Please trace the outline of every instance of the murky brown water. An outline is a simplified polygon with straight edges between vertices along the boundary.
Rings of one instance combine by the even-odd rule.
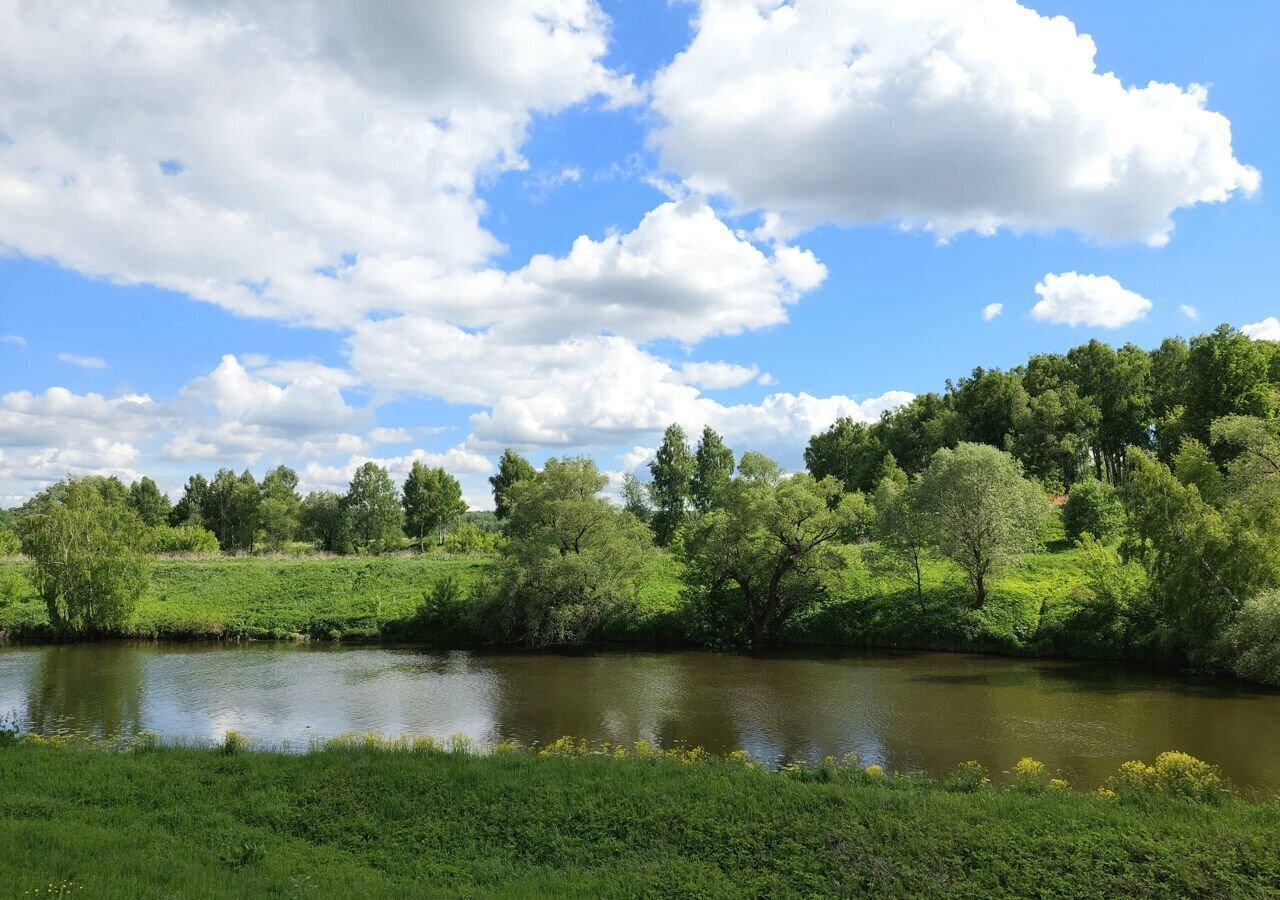
[[[13,713],[24,727],[115,735],[149,729],[171,737],[216,739],[233,727],[257,739],[305,749],[311,741],[350,730],[445,737],[462,732],[483,743],[509,737],[528,744],[570,735],[599,740],[697,744],[718,752],[741,747],[769,762],[854,752],[865,762],[943,774],[961,760],[977,759],[997,771],[1006,770],[1022,755],[1034,756],[1082,784],[1099,784],[1123,761],[1177,748],[1220,765],[1238,787],[1266,795],[1280,795],[1280,693],[1106,665],[1002,659],[949,654],[744,656],[691,651],[546,653],[435,652],[418,649],[322,646],[111,643],[107,644],[0,649],[0,716]]]

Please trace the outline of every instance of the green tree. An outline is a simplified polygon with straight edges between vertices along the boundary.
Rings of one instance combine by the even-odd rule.
[[[107,502],[98,486],[81,479],[67,479],[57,501],[22,521],[24,544],[34,563],[32,581],[46,604],[50,620],[57,627],[76,633],[103,632],[118,628],[126,622],[147,581],[144,528],[136,513],[123,501]]]
[[[356,548],[376,553],[395,548],[402,530],[403,513],[394,484],[386,469],[371,461],[359,467],[354,474],[342,503],[345,518]]]
[[[209,504],[209,484],[203,475],[196,474],[189,477],[182,496],[172,509],[170,515],[170,524],[175,527],[184,525],[205,526],[203,511]]]
[[[692,498],[692,482],[695,469],[695,461],[688,445],[685,433],[679,425],[673,424],[666,429],[663,440],[649,466],[651,480],[648,486],[654,510],[652,524],[656,542],[663,547],[669,546],[677,530],[686,517]]]
[[[1207,443],[1210,438],[1210,427],[1215,419],[1236,415],[1268,418],[1274,413],[1275,389],[1269,379],[1269,354],[1258,342],[1225,324],[1210,333],[1198,336],[1191,341],[1187,367],[1184,421],[1187,434]]]
[[[1218,505],[1223,498],[1224,488],[1224,478],[1208,447],[1195,438],[1187,437],[1182,440],[1179,448],[1172,458],[1172,466],[1175,475],[1182,484],[1196,487],[1203,499],[1212,505]]]
[[[1087,398],[1098,408],[1098,424],[1092,432],[1091,456],[1095,466],[1095,476],[1117,486],[1124,480],[1129,470],[1128,453],[1130,448],[1144,449],[1150,446],[1152,429],[1151,358],[1146,352],[1132,345],[1126,345],[1118,351],[1103,342],[1094,340],[1068,351],[1067,358],[1071,368],[1071,378],[1083,397]]]
[[[300,526],[300,516],[301,498],[297,489],[298,475],[287,466],[281,465],[267,473],[261,484],[261,503],[258,513],[263,542],[271,549],[278,550],[297,536]]]
[[[441,531],[440,540],[443,541],[443,530],[457,520],[467,509],[458,480],[441,468],[428,468],[421,461],[415,460],[403,486],[402,502],[406,532],[417,538],[420,551],[425,550],[425,534],[437,531]]]
[[[735,461],[733,451],[725,445],[722,436],[709,426],[705,426],[695,452],[694,469],[691,481],[692,504],[700,512],[706,512],[714,506],[732,479]]]
[[[938,450],[917,486],[917,507],[926,519],[930,546],[964,570],[974,591],[974,607],[980,609],[986,602],[988,580],[1002,569],[1018,561],[1022,554],[1038,548],[1040,527],[1049,510],[1042,489],[1022,476],[1021,466],[1008,454],[984,444],[961,443],[953,450]]]
[[[481,619],[488,634],[496,639],[521,641],[534,645],[577,642],[588,638],[603,620],[634,605],[637,588],[652,559],[652,535],[641,521],[598,495],[608,481],[589,458],[550,459],[533,478],[520,481],[510,490],[510,535],[494,578],[480,590]]]
[[[167,496],[161,492],[156,484],[151,478],[144,476],[130,485],[128,497],[129,506],[136,512],[145,526],[152,527],[167,523],[171,510],[171,505]]]
[[[508,497],[511,488],[518,482],[532,478],[535,474],[535,469],[530,463],[511,448],[506,448],[500,458],[498,471],[488,479],[492,487],[495,505],[495,514],[499,520],[507,518],[511,512]]]
[[[923,568],[927,554],[927,521],[918,509],[914,491],[910,487],[903,472],[895,466],[884,473],[873,497],[873,506],[876,514],[874,532],[877,545],[870,553],[869,559],[874,569],[882,573],[907,580],[915,591],[917,602],[922,615],[927,613],[923,587]]]
[[[1136,451],[1132,476],[1122,490],[1130,528],[1126,549],[1130,556],[1139,559],[1147,570],[1153,596],[1161,610],[1175,648],[1185,652],[1194,660],[1202,659],[1223,626],[1240,608],[1244,599],[1280,584],[1280,559],[1268,534],[1252,527],[1242,506],[1234,503],[1219,511],[1206,502],[1195,487],[1183,485],[1168,467],[1147,452]]]
[[[1027,395],[1018,373],[978,367],[967,377],[954,384],[949,381],[947,386],[952,406],[962,421],[964,440],[986,444],[1002,449],[1009,445],[1015,432],[1015,417],[1027,402]]]
[[[1063,524],[1067,537],[1073,541],[1078,541],[1087,535],[1099,541],[1109,541],[1119,535],[1124,525],[1124,510],[1116,489],[1105,482],[1089,477],[1073,484],[1063,507]]]
[[[651,523],[653,511],[649,503],[649,496],[647,486],[633,473],[624,473],[620,493],[624,510],[628,512],[647,525]]]
[[[873,487],[885,450],[867,425],[855,422],[850,417],[841,417],[826,431],[812,436],[804,452],[805,465],[810,475],[819,480],[829,476],[839,480],[846,491],[868,490]]]
[[[841,536],[865,518],[865,503],[862,493],[844,493],[842,482],[831,476],[818,481],[806,473],[779,480],[738,475],[725,492],[723,503],[685,526],[680,544],[686,575],[686,598],[701,620],[702,629],[714,639],[733,641],[740,636],[753,643],[770,642],[799,610],[822,599],[825,577],[846,565],[843,556],[835,547]]]
[[[322,551],[336,553],[346,553],[350,545],[350,533],[341,496],[331,491],[310,492],[300,505],[299,514],[301,533],[306,539],[310,540]]]
[[[252,473],[247,468],[236,480],[232,488],[229,502],[230,520],[231,549],[254,551],[261,522],[262,493]]]
[[[909,474],[917,474],[923,471],[936,450],[954,446],[961,438],[963,423],[960,416],[952,409],[948,399],[936,393],[930,392],[915,397],[910,403],[885,413],[873,428],[880,442],[887,451],[893,454],[899,465]]]

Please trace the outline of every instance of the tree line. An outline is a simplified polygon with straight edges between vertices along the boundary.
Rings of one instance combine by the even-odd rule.
[[[1168,338],[1150,352],[1128,343],[1118,349],[1095,339],[1061,354],[1038,354],[1008,371],[978,367],[967,376],[947,383],[944,391],[925,393],[867,425],[842,417],[827,430],[811,438],[805,451],[806,467],[814,476],[836,476],[848,490],[874,491],[882,460],[889,454],[909,476],[922,472],[936,450],[967,442],[987,444],[1009,452],[1032,478],[1059,494],[1089,475],[1113,485],[1122,484],[1134,467],[1134,451],[1146,451],[1167,464],[1188,437],[1211,447],[1217,463],[1224,464],[1228,450],[1211,442],[1211,423],[1226,416],[1271,417],[1274,413],[1277,388],[1280,383],[1280,343],[1254,340],[1227,325],[1192,339]]]
[[[705,427],[693,447],[680,425],[668,426],[645,479],[625,477],[617,501],[603,495],[608,479],[588,456],[552,457],[540,469],[508,448],[490,482],[503,537],[495,563],[470,597],[447,583],[429,589],[423,615],[481,639],[540,645],[585,640],[639,614],[642,591],[668,559],[678,561],[682,589],[679,613],[683,636],[709,644],[769,643],[840,593],[851,573],[866,572],[901,587],[900,639],[929,641],[939,633],[979,644],[991,622],[992,584],[1048,540],[1073,549],[1074,583],[1066,603],[1035,625],[1037,646],[1068,653],[1170,659],[1230,668],[1245,677],[1280,682],[1280,376],[1277,346],[1223,327],[1187,342],[1172,338],[1151,352],[1092,341],[1062,355],[1039,355],[1009,372],[980,369],[865,426],[843,418],[809,440],[805,472],[790,474],[760,452],[735,453],[715,430]],[[127,589],[133,576],[124,552],[117,568],[63,572],[68,589],[58,588],[59,555],[92,518],[102,547],[131,527],[209,532],[223,550],[249,550],[296,536],[332,551],[388,549],[409,536],[419,544],[462,511],[459,486],[448,474],[415,464],[401,492],[376,463],[357,470],[346,493],[298,495],[296,475],[281,466],[256,483],[251,473],[193,477],[173,508],[147,478],[127,488],[108,479],[74,479],[47,490],[23,508],[22,546],[33,550],[51,616],[73,621],[65,600],[75,591],[108,608],[94,580]],[[942,572],[964,591],[926,591],[926,574]],[[101,497],[69,503],[86,490]]]

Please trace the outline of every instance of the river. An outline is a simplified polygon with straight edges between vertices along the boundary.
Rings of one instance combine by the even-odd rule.
[[[260,741],[297,750],[346,731],[447,737],[462,732],[483,745],[509,738],[530,745],[569,735],[601,741],[700,745],[717,753],[742,747],[768,764],[854,752],[864,764],[943,775],[962,760],[977,759],[999,774],[1022,756],[1033,756],[1081,786],[1098,785],[1124,761],[1176,748],[1219,765],[1237,787],[1261,797],[1280,794],[1280,693],[1114,665],[931,653],[824,653],[740,655],[692,651],[587,650],[570,653],[436,651],[417,648],[317,645],[106,643],[0,648],[0,717],[15,718],[24,729],[112,736],[151,730],[172,739],[216,740],[232,728]]]

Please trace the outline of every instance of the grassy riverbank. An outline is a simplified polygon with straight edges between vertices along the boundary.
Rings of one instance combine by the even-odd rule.
[[[1251,804],[1230,798],[1204,805],[1155,795],[1128,801],[1083,793],[994,789],[962,794],[919,779],[875,778],[859,770],[771,774],[725,760],[685,763],[665,759],[543,758],[527,752],[481,757],[458,753],[410,753],[348,747],[300,755],[165,748],[136,752],[63,749],[22,742],[0,750],[0,880],[17,896],[69,881],[76,895],[99,897],[363,897],[900,896],[923,897],[1264,897],[1280,892],[1280,804]]]
[[[120,637],[196,639],[275,638],[355,639],[396,638],[450,642],[481,640],[485,636],[471,633],[464,607],[466,596],[492,565],[494,559],[485,556],[395,555],[376,557],[218,557],[160,558],[152,562],[148,586]],[[850,547],[848,566],[829,588],[829,597],[790,624],[784,637],[793,642],[995,651],[1003,653],[1057,653],[1096,657],[1117,656],[1117,647],[1102,642],[1066,647],[1057,645],[1055,625],[1074,613],[1088,593],[1082,554],[1071,548],[1027,556],[1023,565],[994,582],[991,599],[983,610],[971,611],[966,587],[952,567],[936,561],[926,566],[924,606],[901,580],[876,577],[862,559],[868,548]],[[603,624],[599,639],[679,642],[687,636],[680,603],[681,581],[677,562],[668,556],[642,587],[636,606]],[[50,635],[46,611],[27,578],[27,563],[0,560],[0,630],[22,640],[37,640]],[[455,578],[463,595],[455,608],[424,608],[425,593],[442,578]]]

